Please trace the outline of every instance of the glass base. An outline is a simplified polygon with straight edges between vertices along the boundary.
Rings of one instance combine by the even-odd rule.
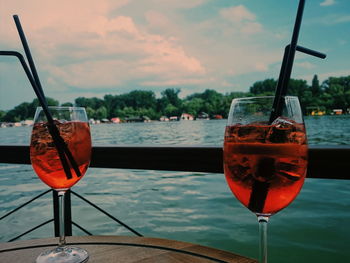
[[[89,256],[87,251],[81,248],[76,247],[64,246],[62,247],[58,247],[54,249],[46,251],[42,253],[37,257],[36,262],[37,263],[83,263],[88,262]]]

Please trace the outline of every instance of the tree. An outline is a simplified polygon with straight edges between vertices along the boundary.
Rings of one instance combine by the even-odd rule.
[[[116,116],[120,117],[121,118],[138,117],[138,113],[131,107],[123,107],[125,108],[116,110]]]
[[[329,88],[330,86],[338,84],[339,85],[344,87],[344,90],[345,92],[350,90],[350,75],[346,77],[331,77],[327,80],[324,81],[322,85],[325,89]]]
[[[62,103],[61,106],[66,107],[73,107],[73,103],[69,102],[64,102],[66,103]]]
[[[88,119],[94,119],[95,117],[95,110],[91,109],[93,108],[88,107],[84,108],[86,109],[86,114],[87,112]]]
[[[94,119],[100,120],[102,119],[106,119],[107,117],[107,111],[106,107],[102,106],[100,107],[95,111],[94,115]]]
[[[276,88],[277,84],[277,81],[273,79],[265,79],[267,80],[255,82],[251,88],[250,86],[250,93],[261,96],[266,95],[274,95],[275,93]]]
[[[95,110],[96,110],[102,106],[104,106],[104,101],[101,99],[95,97],[89,98],[81,97],[77,97],[79,98],[75,99],[75,105],[79,107],[85,107],[85,108],[89,107]]]
[[[350,106],[350,75],[346,77],[331,77],[323,82],[322,85],[323,88],[327,98],[328,108],[332,109],[336,109],[337,108],[341,109],[345,112]],[[322,96],[325,97],[325,95]]]
[[[178,107],[181,105],[181,101],[178,96],[179,92],[180,94],[180,89],[178,88],[169,88],[161,92],[162,98],[166,103],[166,104],[170,104],[169,103],[176,107]]]
[[[114,96],[110,94],[106,94],[104,97],[104,103],[107,110],[108,119],[109,118],[116,117],[114,116],[113,115],[113,111],[115,108],[115,96]]]
[[[2,118],[3,121],[12,122],[17,122],[23,120],[29,119],[33,119],[37,107],[40,106],[38,99],[36,97],[31,103],[25,102],[22,103],[17,106],[13,109],[7,112]],[[49,97],[46,98],[48,106],[58,106],[59,104],[60,103],[56,100]]]
[[[38,99],[36,98],[30,103],[28,113],[29,116],[33,116],[29,118],[33,118],[36,111],[37,107],[41,106]],[[47,105],[50,106],[57,106],[59,105],[59,101],[54,99],[50,97],[46,97]]]
[[[75,100],[75,105],[85,107],[89,118],[94,118],[99,119],[117,117],[123,118],[128,117],[138,117],[147,116],[153,119],[159,119],[160,115],[174,116],[178,116],[185,112],[189,113],[196,116],[201,112],[205,112],[210,115],[219,114],[226,118],[233,98],[244,97],[274,95],[275,89],[277,82],[273,79],[266,79],[266,80],[255,82],[250,88],[250,92],[231,92],[224,95],[212,89],[208,89],[201,93],[195,93],[182,100],[178,96],[181,90],[177,88],[169,88],[161,92],[161,98],[157,99],[152,91],[135,90],[125,94],[117,95],[106,94],[103,99],[94,97],[90,98],[80,97]],[[287,95],[291,95],[298,96],[304,113],[308,110],[313,109],[325,110],[329,113],[336,108],[343,109],[344,112],[350,108],[350,76],[340,77],[331,77],[326,80],[320,85],[317,75],[314,76],[310,87],[305,80],[297,79],[290,79],[288,86]],[[34,99],[31,103],[23,102],[7,112],[0,110],[0,120],[10,122],[33,118],[36,109],[39,105],[38,99]],[[52,98],[47,98],[48,105],[58,106],[59,102]],[[64,106],[72,106],[72,103],[67,102],[62,104]]]
[[[122,95],[122,97],[126,105],[126,106],[131,107],[135,109],[142,108],[156,108],[156,102],[157,104],[156,98],[154,92],[150,91],[134,90],[129,93]]]
[[[9,122],[14,121],[16,122],[27,119],[29,116],[30,103],[26,102],[24,102],[20,104],[13,109],[9,111],[3,116],[3,120]],[[30,117],[33,118],[34,116],[34,115]]]
[[[292,79],[291,78],[288,84],[287,95],[297,96],[299,99],[302,110],[305,115],[306,113],[306,109],[309,105],[310,99],[312,100],[312,95],[309,89],[309,87],[306,80]]]
[[[200,107],[197,106],[198,110],[196,114],[196,115],[201,112],[205,112],[209,114],[211,116],[218,114],[222,114],[222,109],[225,103],[225,101],[224,96],[220,93],[216,91],[211,89],[207,89],[202,93],[196,93],[188,96],[185,101],[191,101],[196,99],[200,99],[202,102]]]
[[[180,115],[179,113],[179,109],[172,104],[170,103],[165,107],[164,111],[165,115],[169,117],[172,116],[176,116]]]
[[[181,108],[182,102],[178,95],[180,91],[180,89],[176,88],[169,88],[161,92],[161,98],[157,100],[157,103],[156,110],[164,115],[170,116],[171,115],[175,115],[177,116],[181,114]],[[168,113],[172,111],[172,114]]]
[[[6,112],[1,110],[0,111],[0,122],[2,119],[6,114]]]
[[[185,100],[187,101],[183,102],[183,107],[182,107],[184,112],[191,114],[195,116],[197,116],[202,110],[204,104],[204,100],[200,98],[194,98],[190,100]]]
[[[311,91],[313,96],[319,96],[321,93],[321,88],[319,82],[317,74],[316,76],[315,74],[312,80]]]

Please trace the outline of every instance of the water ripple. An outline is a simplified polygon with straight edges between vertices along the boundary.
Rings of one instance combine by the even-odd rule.
[[[251,257],[257,257],[257,248],[258,238],[256,217],[240,204],[231,193],[222,174],[215,174],[115,169],[106,169],[90,168],[83,179],[72,189],[74,190],[146,236],[154,236],[198,243],[227,250],[234,250]],[[343,262],[350,261],[347,248],[350,231],[348,224],[350,220],[350,181],[307,179],[301,193],[293,203],[283,211],[272,217],[269,232],[269,250],[271,262],[278,262],[282,255],[290,255],[285,259],[291,262]],[[104,124],[92,126],[93,143],[107,145],[115,144],[152,145],[189,145],[202,144],[219,146],[223,141],[223,133],[226,121],[202,121],[167,123],[154,122],[111,125]],[[38,179],[29,165],[0,164],[0,216],[48,188]],[[320,118],[305,117],[309,144],[345,144],[350,145],[350,116],[328,116]],[[0,222],[0,241],[5,241],[25,231],[29,227],[52,217],[51,195],[49,194],[42,199],[36,201],[16,214]],[[128,231],[114,223],[111,219],[97,212],[98,211],[72,195],[73,219],[96,235],[129,235]],[[3,144],[20,143],[29,144],[30,127],[19,127],[17,128],[0,129],[0,136]],[[47,226],[30,234],[24,238],[35,238],[52,236],[52,227]],[[73,228],[74,235],[83,235],[82,231]],[[295,255],[304,255],[296,260]]]

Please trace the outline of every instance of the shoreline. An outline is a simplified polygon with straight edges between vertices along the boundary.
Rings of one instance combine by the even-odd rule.
[[[95,120],[93,121],[90,120],[89,123],[90,125],[111,124],[116,124],[137,123],[152,123],[156,122],[163,123],[182,122],[201,121],[214,121],[227,120],[226,118],[216,119],[200,119],[196,118],[198,119],[188,120],[180,120],[182,119],[174,120],[168,120],[166,121],[162,120],[158,120],[136,121],[126,121],[122,120],[119,122],[114,122],[110,120],[108,121]],[[0,128],[4,128],[23,127],[32,126],[34,121],[30,120],[23,120],[19,122],[0,122]],[[304,115],[304,118],[315,117],[313,118],[334,117],[345,117],[350,116],[350,114],[328,114],[326,115]]]

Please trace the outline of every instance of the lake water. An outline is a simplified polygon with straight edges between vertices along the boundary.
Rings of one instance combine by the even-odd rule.
[[[255,216],[236,200],[227,186],[223,174],[210,174],[200,173],[90,168],[85,177],[72,189],[85,197],[144,235],[187,241],[231,251],[254,258],[258,257],[258,227]],[[303,189],[295,201],[288,207],[272,217],[269,224],[268,236],[269,262],[319,262],[350,262],[349,244],[350,238],[350,180],[334,180],[306,179]],[[93,144],[98,145],[124,144],[129,145],[154,145],[158,144],[177,145],[222,145],[225,120],[207,121],[132,123],[114,125],[108,124],[92,126]],[[0,164],[0,216],[47,189],[34,173],[30,165]],[[305,118],[310,145],[350,145],[350,116],[321,116]],[[52,218],[51,195],[49,194],[0,222],[0,241],[4,242],[40,223]],[[130,235],[130,233],[72,195],[73,220],[95,235]],[[0,129],[1,144],[29,144],[30,127],[26,127]],[[50,224],[27,235],[23,239],[48,237],[53,235],[53,228]],[[73,227],[73,235],[85,235],[78,229]]]

